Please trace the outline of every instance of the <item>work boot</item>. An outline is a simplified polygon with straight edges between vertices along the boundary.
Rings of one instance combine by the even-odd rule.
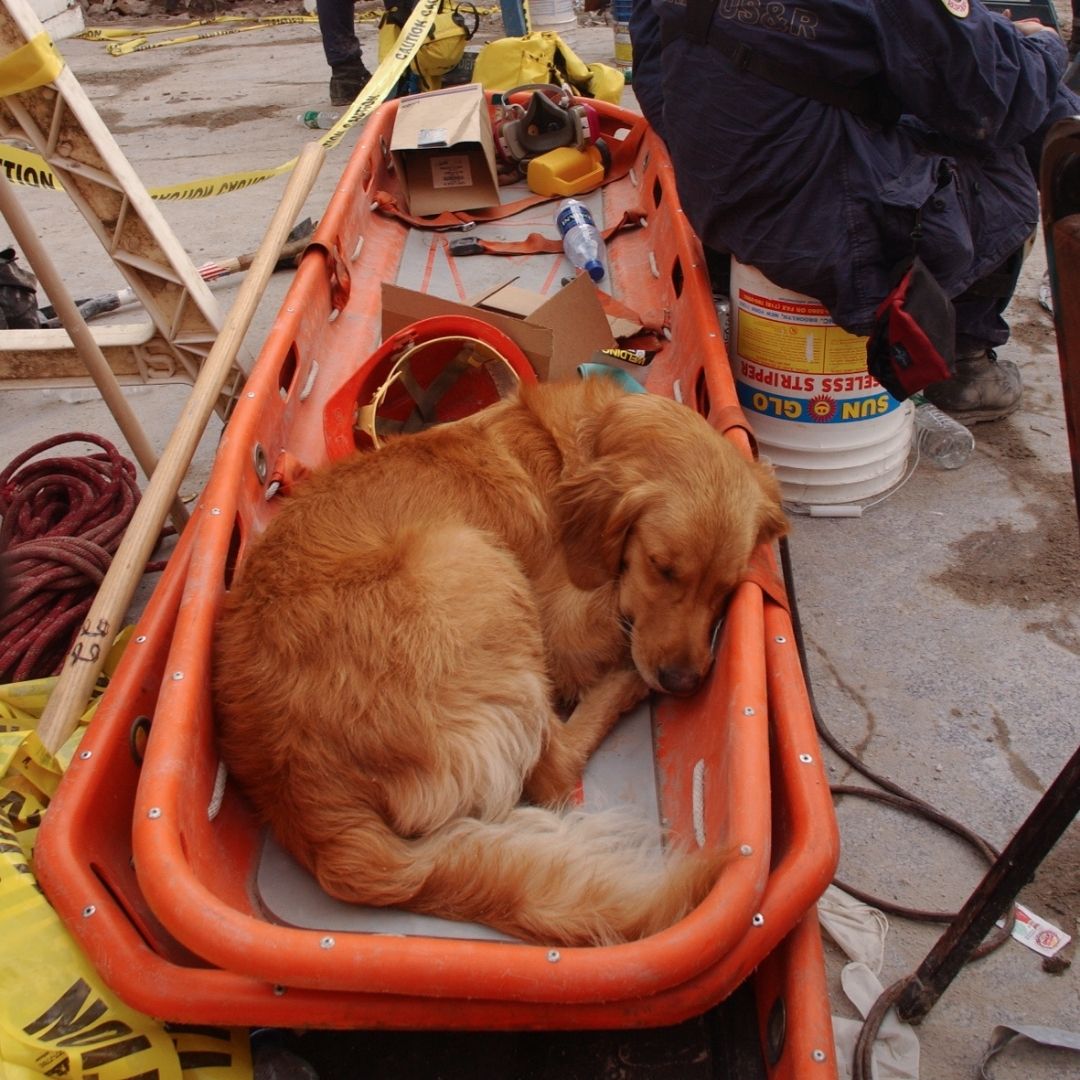
[[[1011,414],[1019,406],[1022,394],[1022,380],[1017,365],[1011,361],[999,359],[993,349],[985,348],[979,354],[957,358],[955,375],[949,379],[929,385],[922,392],[927,399],[966,426],[999,419]]]
[[[360,57],[333,66],[329,86],[330,103],[335,106],[347,106],[353,102],[370,79],[371,75]]]
[[[18,256],[14,248],[8,247],[0,252],[0,329],[17,329],[38,328],[40,324],[37,296],[37,277],[17,263]]]

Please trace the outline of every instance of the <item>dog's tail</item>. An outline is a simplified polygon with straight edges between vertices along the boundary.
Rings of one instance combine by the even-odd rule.
[[[425,837],[407,840],[397,836],[373,813],[364,825],[347,830],[328,851],[321,852],[314,870],[324,890],[349,902],[401,907],[455,920],[478,922],[520,938],[542,944],[605,945],[641,938],[672,925],[699,904],[714,884],[724,856],[709,852],[660,852],[656,828],[623,809],[559,812],[537,807],[518,807],[497,822],[462,818]]]

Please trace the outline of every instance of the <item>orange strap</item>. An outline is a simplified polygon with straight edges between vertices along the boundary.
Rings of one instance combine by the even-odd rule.
[[[342,311],[347,304],[351,291],[351,275],[348,262],[344,256],[339,236],[336,236],[332,245],[321,243],[310,243],[304,251],[318,250],[323,252],[330,275],[331,302],[333,310]]]
[[[651,325],[639,315],[637,311],[611,294],[597,287],[595,291],[602,308],[607,315],[624,319],[635,322],[647,329],[652,330],[660,329]]]
[[[758,584],[765,596],[789,612],[790,607],[785,584],[776,566],[771,547],[760,544],[752,556],[742,580]],[[741,406],[728,404],[711,411],[708,420],[723,434],[734,428],[738,428],[746,434],[755,457],[757,456],[757,444]]]
[[[757,446],[755,437],[746,419],[744,411],[739,405],[729,404],[711,410],[708,417],[711,424],[723,434],[734,428],[739,428],[745,433],[756,458],[757,455]]]
[[[744,581],[749,581],[759,586],[767,598],[780,606],[786,611],[790,612],[790,606],[783,578],[777,570],[771,547],[760,544],[752,556],[743,578]]]
[[[374,207],[381,212],[395,217],[407,224],[417,228],[436,230],[460,230],[468,228],[477,223],[499,220],[535,205],[548,201],[550,197],[533,194],[512,202],[468,212],[460,211],[447,211],[424,217],[413,215],[399,205],[394,196],[383,190],[377,190],[374,196]]]
[[[514,255],[542,253],[560,254],[563,250],[563,243],[561,238],[548,237],[538,233],[531,233],[522,241],[491,241],[473,237],[473,242],[479,250],[475,253],[497,255]],[[637,208],[625,211],[618,222],[602,230],[601,235],[605,241],[624,229],[641,226],[646,221],[646,214]]]

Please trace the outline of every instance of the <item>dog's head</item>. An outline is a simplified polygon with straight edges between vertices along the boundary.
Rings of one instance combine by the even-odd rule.
[[[616,396],[602,411],[580,423],[577,434],[578,461],[558,487],[557,500],[562,542],[571,581],[588,590],[613,581],[617,584],[619,612],[629,627],[632,660],[645,682],[656,690],[684,696],[695,693],[712,664],[715,633],[729,596],[744,575],[754,549],[787,531],[778,486],[768,466],[748,460],[693,410],[655,395]]]

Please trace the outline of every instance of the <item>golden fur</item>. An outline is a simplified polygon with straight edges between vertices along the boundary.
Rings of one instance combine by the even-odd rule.
[[[524,387],[519,396],[459,422],[393,441],[377,452],[359,453],[307,479],[248,552],[216,629],[214,682],[222,752],[229,769],[279,838],[333,896],[352,902],[399,906],[453,919],[476,920],[530,941],[571,946],[638,939],[674,923],[700,902],[715,881],[721,855],[701,852],[658,859],[649,832],[619,809],[590,814],[565,810],[587,760],[620,715],[652,690],[685,695],[695,692],[711,666],[714,627],[755,546],[785,530],[777,487],[767,468],[747,461],[692,410],[661,397],[623,393],[611,379]],[[558,705],[575,706],[567,722],[555,712]]]

